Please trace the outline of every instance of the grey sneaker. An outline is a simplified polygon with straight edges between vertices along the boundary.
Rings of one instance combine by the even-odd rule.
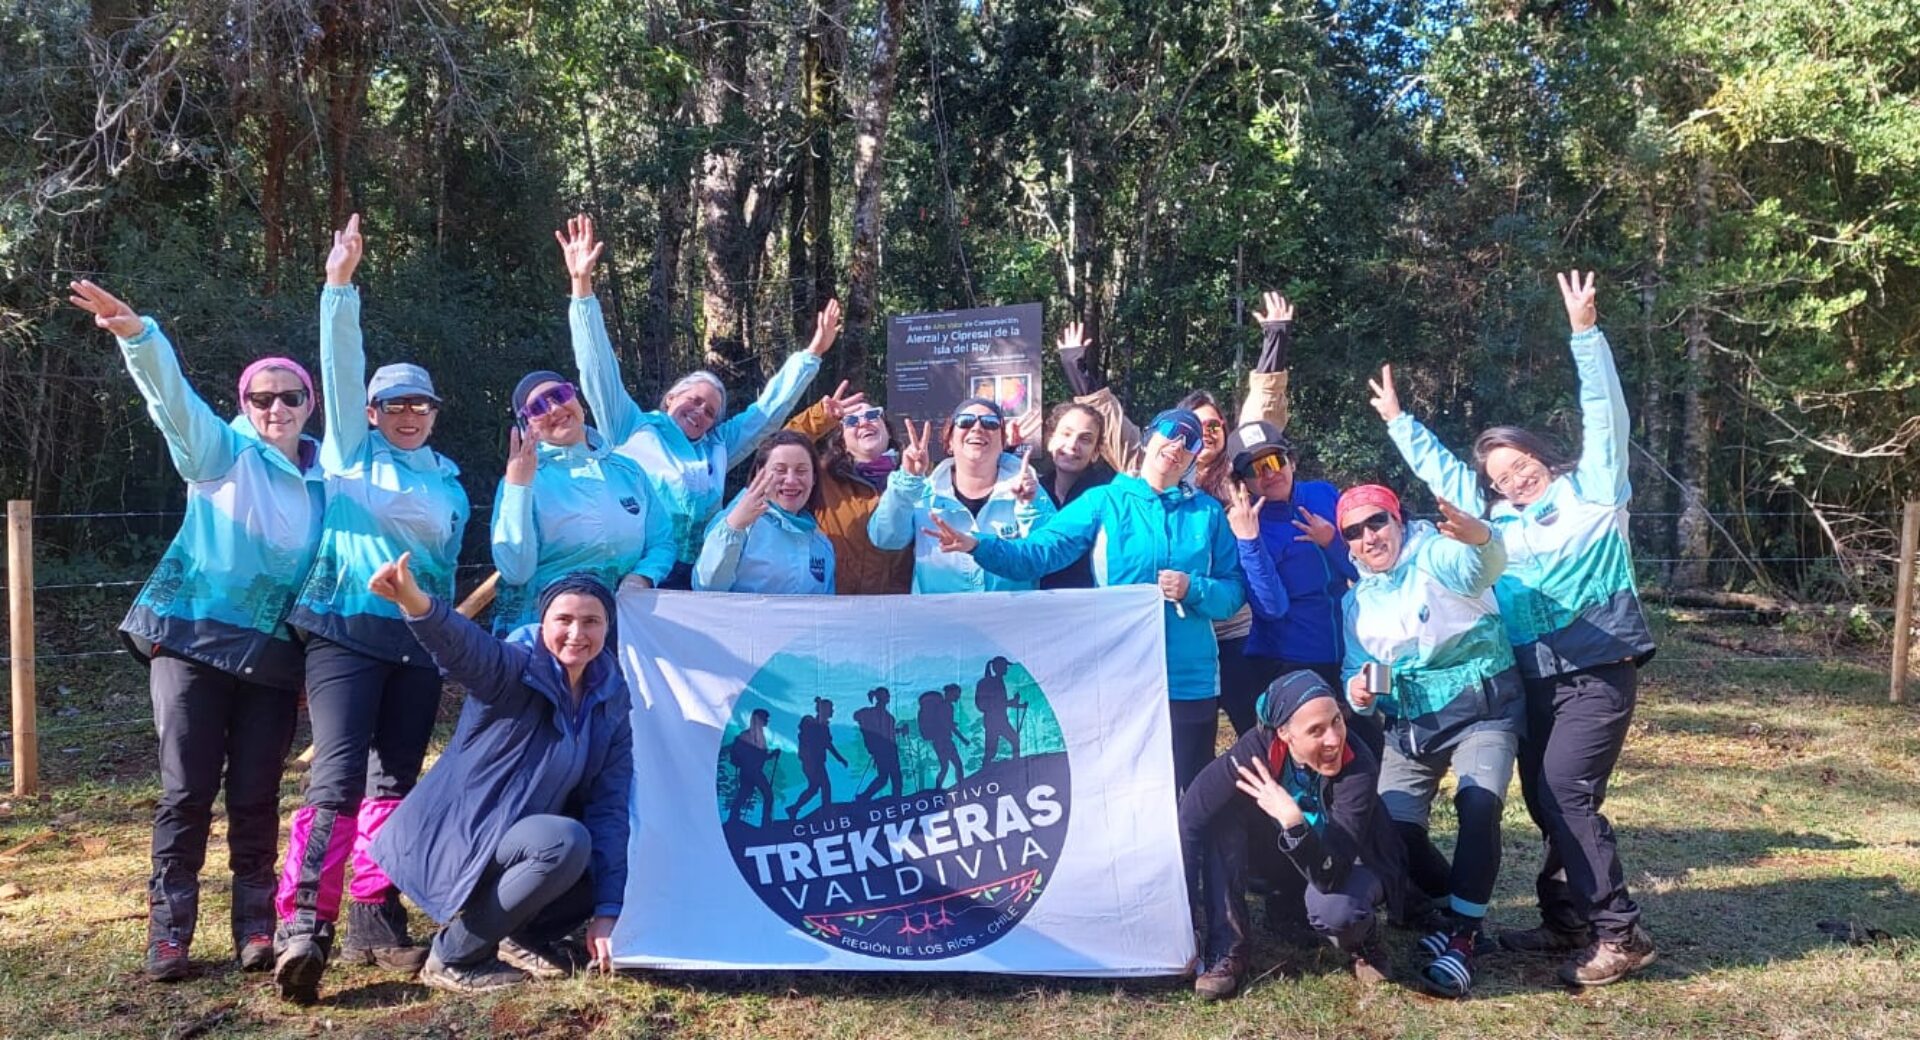
[[[1657,950],[1649,935],[1636,924],[1627,939],[1619,941],[1594,941],[1557,969],[1562,981],[1570,985],[1586,987],[1613,984],[1657,960]]]
[[[583,965],[585,959],[576,957],[574,951],[562,943],[520,943],[511,938],[500,940],[497,954],[498,960],[539,980],[554,980],[568,977]]]
[[[491,958],[473,965],[449,965],[442,962],[435,953],[430,953],[420,971],[419,980],[430,987],[454,993],[473,994],[508,988],[525,983],[529,977],[527,973]]]

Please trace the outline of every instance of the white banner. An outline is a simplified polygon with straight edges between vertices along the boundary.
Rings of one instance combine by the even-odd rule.
[[[901,597],[787,597],[647,592],[621,597],[621,658],[634,694],[634,800],[626,898],[613,940],[616,961],[626,967],[1010,972],[1073,975],[1178,974],[1194,955],[1173,795],[1161,597],[1153,586],[1096,590]]]

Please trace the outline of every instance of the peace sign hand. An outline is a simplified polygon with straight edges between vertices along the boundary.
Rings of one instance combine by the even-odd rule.
[[[1369,380],[1369,387],[1373,395],[1370,402],[1384,421],[1390,422],[1403,413],[1394,384],[1391,364],[1383,364],[1379,380]]]
[[[1253,501],[1243,482],[1235,481],[1229,484],[1229,501],[1227,516],[1230,528],[1237,539],[1245,541],[1257,540],[1260,534],[1259,515],[1266,502],[1265,496]]]
[[[70,301],[73,305],[92,314],[97,326],[123,339],[131,339],[141,334],[145,325],[133,310],[125,303],[93,282],[84,279],[70,283],[71,292]]]
[[[604,248],[604,243],[596,240],[592,217],[582,213],[569,219],[566,232],[555,231],[555,237],[562,250],[564,264],[568,272],[574,298],[583,298],[592,295],[592,272]]]
[[[1589,270],[1582,279],[1581,271],[1571,270],[1565,273],[1555,273],[1568,315],[1572,333],[1578,334],[1592,328],[1597,322],[1596,292],[1594,282],[1595,272]]]
[[[815,330],[811,341],[807,349],[816,357],[824,356],[835,342],[840,328],[841,308],[837,299],[829,299],[818,315]]]
[[[937,515],[933,515],[929,518],[935,526],[931,529],[922,527],[922,533],[929,537],[934,538],[943,553],[972,553],[979,543],[979,539],[973,535],[953,528]]]
[[[836,423],[841,422],[847,414],[859,411],[867,407],[864,391],[848,394],[849,381],[842,380],[836,390],[822,398],[820,404],[825,415]]]
[[[1296,508],[1302,518],[1291,522],[1303,534],[1297,535],[1295,541],[1310,541],[1323,550],[1327,549],[1333,542],[1337,532],[1333,524],[1302,506]]]
[[[506,483],[523,487],[531,486],[537,467],[536,447],[537,439],[529,433],[525,433],[516,425],[510,429],[509,452],[505,473]]]
[[[351,284],[353,275],[362,257],[364,246],[364,240],[360,230],[360,217],[358,213],[351,215],[345,228],[333,232],[333,245],[325,264],[326,284],[330,287],[344,287]]]
[[[738,532],[746,532],[768,510],[769,500],[775,480],[771,467],[763,467],[753,478],[730,510],[725,522],[729,527]]]
[[[908,444],[900,453],[901,469],[910,475],[924,477],[931,472],[931,458],[928,446],[931,434],[931,421],[924,422],[916,435],[913,420],[907,419],[904,423]]]
[[[1031,464],[1030,453],[1020,455],[1021,463],[1020,471],[1009,483],[1011,493],[1018,502],[1024,505],[1031,504],[1035,497],[1039,487],[1037,478]]]
[[[1443,517],[1437,528],[1444,536],[1468,545],[1485,546],[1492,538],[1492,528],[1483,520],[1463,512],[1445,499],[1437,499],[1437,505]]]
[[[1256,311],[1255,318],[1262,323],[1279,322],[1289,322],[1293,320],[1294,310],[1290,302],[1279,292],[1268,291],[1263,293],[1264,311]]]

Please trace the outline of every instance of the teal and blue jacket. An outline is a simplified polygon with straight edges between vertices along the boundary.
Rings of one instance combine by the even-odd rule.
[[[368,581],[379,567],[411,551],[411,569],[422,589],[440,600],[452,597],[458,553],[469,513],[469,500],[458,479],[459,468],[427,446],[405,452],[395,447],[367,422],[366,362],[360,325],[360,299],[355,286],[325,287],[321,297],[321,373],[327,426],[320,457],[326,474],[326,511],[319,551],[288,622],[293,626],[377,659],[426,668],[432,663],[408,629],[397,606],[369,591]]]
[[[699,556],[706,524],[723,501],[727,470],[749,456],[765,436],[781,428],[820,368],[820,359],[805,349],[792,353],[756,399],[732,417],[719,421],[697,441],[690,441],[666,413],[642,409],[626,391],[597,297],[573,298],[569,311],[572,340],[581,389],[597,425],[618,452],[635,460],[656,486],[656,492],[673,517],[677,561],[690,564]]]
[[[1494,589],[1521,672],[1530,677],[1547,677],[1629,659],[1644,665],[1656,647],[1638,594],[1629,539],[1629,416],[1617,368],[1606,337],[1595,327],[1570,338],[1578,374],[1583,436],[1580,458],[1572,471],[1556,476],[1542,498],[1521,510],[1503,497],[1489,503],[1471,466],[1445,449],[1431,432],[1404,412],[1389,423],[1389,433],[1404,459],[1435,494],[1473,512],[1484,513],[1501,535],[1509,556],[1507,570]]]
[[[300,582],[314,558],[321,531],[325,493],[316,440],[302,437],[299,465],[262,439],[245,414],[224,422],[187,383],[173,347],[152,318],[143,318],[144,332],[119,343],[127,367],[166,443],[175,469],[188,484],[183,524],[119,628],[136,654],[147,660],[157,647],[261,685],[295,691],[303,684],[303,655],[284,622]]]
[[[568,447],[542,443],[536,446],[537,465],[531,485],[523,486],[501,481],[496,493],[491,530],[491,556],[501,581],[493,609],[492,631],[500,638],[537,619],[538,593],[554,580],[576,572],[592,574],[612,590],[629,574],[644,577],[657,587],[671,569],[676,557],[672,518],[636,462],[612,451],[598,431],[589,427],[582,442]]]
[[[1188,590],[1178,607],[1170,601],[1164,607],[1169,698],[1173,700],[1200,700],[1218,695],[1218,647],[1211,622],[1233,616],[1245,604],[1245,591],[1235,541],[1219,501],[1182,483],[1160,493],[1138,476],[1121,475],[1079,497],[1023,539],[1008,539],[984,532],[971,556],[984,569],[1016,580],[1034,581],[1089,553],[1097,587],[1157,583],[1160,570],[1183,571],[1191,577]]]
[[[1506,565],[1506,552],[1498,528],[1487,544],[1473,547],[1444,536],[1428,521],[1408,524],[1401,553],[1392,570],[1374,573],[1356,559],[1361,578],[1343,599],[1345,646],[1343,683],[1369,663],[1384,663],[1390,667],[1390,692],[1377,697],[1361,714],[1381,713],[1402,752],[1413,758],[1448,748],[1470,732],[1486,729],[1523,733],[1525,705],[1520,678],[1491,589]]]
[[[935,515],[957,530],[1004,540],[1022,539],[1055,514],[1055,506],[1044,488],[1037,489],[1031,502],[1021,504],[1012,491],[1022,471],[1022,460],[1004,453],[999,460],[996,485],[977,518],[958,498],[953,487],[953,459],[945,459],[926,477],[894,469],[868,523],[869,539],[876,548],[893,551],[912,544],[915,556],[912,589],[915,594],[1032,590],[1049,570],[1025,577],[990,572],[966,554],[941,552],[937,540],[923,533],[932,528]]]
[[[725,522],[732,503],[708,524],[702,550],[693,569],[692,586],[695,591],[735,592],[768,595],[831,595],[835,593],[835,554],[831,543],[810,514],[793,514],[769,502],[767,510],[745,531],[738,531]]]

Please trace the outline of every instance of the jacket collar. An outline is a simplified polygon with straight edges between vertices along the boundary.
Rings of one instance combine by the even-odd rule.
[[[396,447],[377,430],[369,428],[368,435],[373,454],[385,454],[403,466],[416,472],[432,472],[437,470],[444,477],[457,477],[460,471],[456,464],[427,445],[411,450],[403,450]]]
[[[1430,538],[1441,537],[1431,522],[1423,520],[1416,520],[1407,523],[1401,553],[1392,568],[1385,572],[1371,571],[1358,552],[1351,553],[1353,562],[1360,575],[1360,585],[1388,579],[1396,579],[1411,568],[1418,554]]]
[[[611,450],[604,438],[595,428],[588,426],[584,428],[584,439],[579,443],[563,446],[540,442],[535,449],[541,464],[550,461],[565,465],[574,465],[587,460],[598,460],[604,458]]]
[[[575,710],[564,666],[549,652],[540,639],[540,626],[537,621],[523,625],[508,636],[508,641],[527,647],[530,653],[520,681],[541,694],[553,707],[555,727],[566,729],[565,721]],[[583,676],[583,693],[579,711],[583,714],[609,698],[624,680],[619,668],[614,643],[610,641],[589,665]]]
[[[1019,475],[1022,464],[1020,458],[1003,452],[998,461],[995,485],[990,494],[989,499],[1012,498],[1010,482]],[[941,461],[928,479],[936,494],[950,498],[957,498],[954,483],[955,460],[950,457]]]
[[[1131,473],[1114,477],[1111,485],[1121,493],[1142,499],[1156,500],[1169,511],[1195,498],[1199,492],[1186,482],[1177,483],[1165,490],[1156,492],[1143,478]]]
[[[309,434],[301,433],[299,448],[299,464],[294,462],[262,438],[250,419],[242,413],[234,417],[228,424],[230,429],[256,446],[270,464],[307,479],[319,480],[325,478],[318,465],[320,442]]]

